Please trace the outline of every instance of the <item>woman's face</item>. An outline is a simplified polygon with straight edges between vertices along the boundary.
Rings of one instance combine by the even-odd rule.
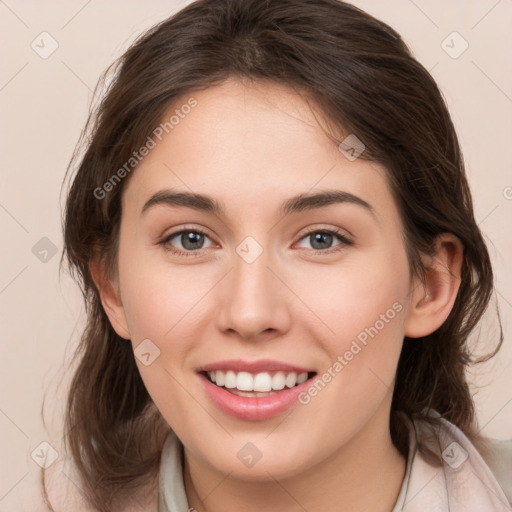
[[[356,446],[376,447],[389,436],[388,422],[394,378],[410,306],[412,285],[402,235],[402,224],[382,167],[356,157],[358,152],[343,152],[327,138],[305,101],[283,85],[261,84],[250,86],[233,80],[192,95],[198,103],[192,108],[180,109],[191,97],[185,96],[170,109],[165,121],[179,109],[179,121],[152,148],[131,177],[123,194],[118,273],[121,303],[117,326],[124,324],[134,347],[140,372],[150,394],[161,413],[184,444],[189,455],[214,470],[246,479],[293,476]],[[205,370],[215,371],[212,375],[222,387],[209,381]]]

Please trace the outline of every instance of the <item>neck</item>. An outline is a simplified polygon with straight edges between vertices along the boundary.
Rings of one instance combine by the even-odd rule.
[[[246,512],[262,512],[276,510],[284,512],[300,511],[317,512],[326,510],[372,512],[390,512],[395,505],[405,474],[406,462],[392,443],[387,422],[374,417],[371,422],[348,443],[320,463],[304,472],[284,479],[278,479],[269,475],[269,480],[253,482],[234,478],[215,471],[194,457],[185,449],[184,483],[190,507],[200,512],[237,512],[242,509]]]

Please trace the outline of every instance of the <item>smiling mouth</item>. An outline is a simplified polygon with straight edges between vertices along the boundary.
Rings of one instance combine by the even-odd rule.
[[[274,395],[284,390],[293,388],[316,376],[316,372],[304,372],[300,373],[291,371],[279,371],[252,373],[243,371],[237,372],[230,370],[217,370],[215,371],[205,371],[201,372],[209,381],[219,387],[224,389],[232,394],[244,397],[264,397]]]

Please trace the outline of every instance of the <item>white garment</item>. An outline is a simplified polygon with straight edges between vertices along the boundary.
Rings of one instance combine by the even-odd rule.
[[[393,512],[503,512],[512,511],[512,441],[503,442],[497,441],[489,442],[491,451],[486,462],[471,442],[460,429],[448,421],[441,419],[442,428],[435,428],[426,422],[406,419],[409,429],[409,451],[406,474]],[[436,455],[440,462],[439,466],[431,465],[418,450],[419,442]],[[496,475],[489,469],[491,464]]]
[[[435,429],[423,420],[410,420],[403,415],[409,428],[409,452],[406,473],[397,501],[392,512],[512,512],[512,441],[492,442],[492,450],[485,461],[472,443],[456,426],[441,418],[441,429]],[[189,508],[183,481],[183,445],[171,429],[163,449],[160,470],[158,512],[188,512]],[[428,462],[418,449],[419,442],[440,458],[440,465],[436,467]]]

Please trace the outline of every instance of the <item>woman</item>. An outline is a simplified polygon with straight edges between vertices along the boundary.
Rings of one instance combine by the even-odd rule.
[[[488,305],[493,290],[490,258],[473,214],[471,197],[454,128],[437,85],[391,28],[354,7],[336,0],[306,1],[198,0],[144,34],[123,56],[97,113],[89,121],[85,151],[69,191],[64,225],[66,257],[83,288],[89,316],[68,401],[68,443],[89,503],[98,510],[155,509],[160,511],[301,510],[439,510],[490,511],[509,510],[510,490],[503,475],[508,451],[480,437],[464,370],[473,358],[465,341]]]

